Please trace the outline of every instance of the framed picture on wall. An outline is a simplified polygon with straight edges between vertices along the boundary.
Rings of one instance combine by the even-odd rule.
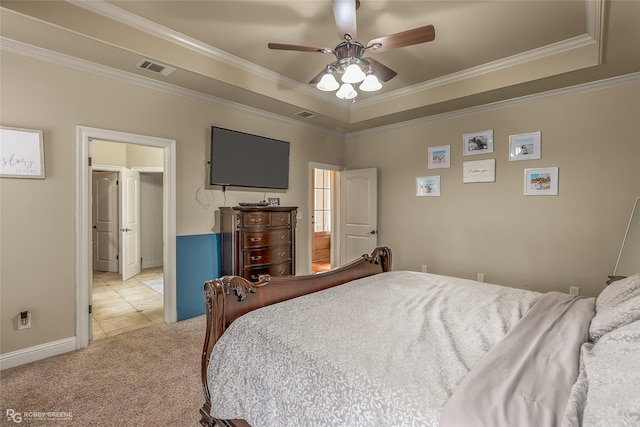
[[[540,159],[541,155],[541,132],[532,132],[527,134],[510,135],[509,140],[509,161],[516,161],[534,159]]]
[[[421,197],[440,196],[440,176],[427,176],[423,177],[416,177],[416,196]]]
[[[558,195],[558,167],[549,167],[545,168],[525,169],[524,174],[524,195]]]
[[[493,129],[483,131],[465,134],[463,136],[463,156],[491,153],[493,152]]]
[[[428,169],[443,168],[450,168],[450,145],[442,145],[444,146],[428,147]]]
[[[43,139],[43,132],[39,130],[35,130],[0,126],[0,177],[11,178],[36,178],[45,179],[44,162]]]

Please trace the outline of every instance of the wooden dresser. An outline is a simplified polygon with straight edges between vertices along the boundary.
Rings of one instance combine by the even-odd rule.
[[[295,274],[295,235],[297,207],[270,206],[250,207],[220,207],[221,221],[221,250],[222,254],[221,274],[241,276],[252,281],[257,281],[260,274],[268,274],[272,276],[286,276]]]

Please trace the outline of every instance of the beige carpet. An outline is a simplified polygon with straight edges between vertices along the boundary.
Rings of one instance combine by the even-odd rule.
[[[205,329],[205,316],[175,323],[156,325],[92,342],[87,348],[9,369],[0,372],[1,425],[51,426],[199,426],[198,410],[204,401],[200,377],[200,361]],[[40,421],[26,418],[29,412],[61,412],[59,421],[46,416]],[[22,423],[15,423],[6,417],[7,408],[24,415]]]

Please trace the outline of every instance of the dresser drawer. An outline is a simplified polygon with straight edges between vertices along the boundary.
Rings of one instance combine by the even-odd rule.
[[[244,234],[243,242],[244,248],[248,248],[268,246],[285,244],[291,242],[291,229],[280,229],[282,230],[264,231],[254,231],[256,232],[249,231]]]
[[[264,274],[268,274],[273,277],[279,277],[288,276],[292,275],[291,262],[285,262],[287,263],[273,264],[268,266],[260,267],[249,268],[245,268],[243,272],[243,277],[251,281],[256,281],[259,279],[259,275]]]
[[[246,212],[241,216],[242,220],[242,227],[246,228],[257,227],[261,227],[270,226],[271,222],[271,216],[269,212]]]
[[[272,212],[271,215],[270,221],[270,225],[273,227],[284,226],[289,226],[291,223],[291,214],[288,212]]]
[[[244,252],[244,265],[249,266],[274,263],[278,263],[288,261],[291,259],[291,250],[290,246],[278,246],[262,249],[255,249]]]

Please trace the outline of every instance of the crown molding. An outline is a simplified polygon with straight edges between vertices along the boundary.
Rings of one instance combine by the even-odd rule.
[[[343,135],[343,133],[329,130],[325,128],[286,117],[242,104],[229,101],[213,96],[135,74],[49,50],[0,36],[0,50],[9,52],[60,65],[82,71],[111,78],[144,87],[169,93],[179,96],[233,109],[283,122],[300,127],[335,135]]]
[[[325,128],[302,122],[241,104],[232,102],[149,78],[59,53],[0,36],[0,50],[17,54],[122,81],[155,90],[162,91],[187,98],[242,111],[297,126],[338,136],[342,135],[348,137],[424,123],[466,116],[482,112],[497,110],[552,97],[593,91],[640,81],[640,72],[625,75],[521,97],[430,116],[350,133],[332,131]]]
[[[181,46],[259,76],[275,83],[343,107],[344,103],[338,99],[307,85],[230,54],[215,47],[118,7],[103,0],[88,1],[84,0],[65,0],[70,3]],[[407,95],[503,69],[598,42],[601,32],[604,0],[584,0],[586,5],[586,34],[516,55],[421,83],[386,93],[353,103],[346,107],[351,110],[356,110],[403,97]]]
[[[196,39],[181,33],[116,6],[103,0],[88,1],[84,0],[65,0],[69,3],[142,31],[159,38],[183,47],[229,65],[243,70],[277,84],[282,85],[321,99],[326,100],[316,89],[309,86],[243,59]]]
[[[480,113],[503,109],[555,97],[591,92],[628,84],[640,81],[640,72],[635,72],[629,74],[581,84],[539,93],[477,106],[420,118],[364,130],[345,134],[345,137],[350,137],[363,135],[374,132],[385,131],[403,127],[467,116]]]
[[[404,96],[431,89],[448,84],[454,83],[493,72],[498,71],[575,49],[590,45],[597,42],[590,35],[586,34],[542,47],[474,67],[447,75],[381,95],[359,102],[351,107],[354,110],[367,107],[380,102],[387,102]]]

